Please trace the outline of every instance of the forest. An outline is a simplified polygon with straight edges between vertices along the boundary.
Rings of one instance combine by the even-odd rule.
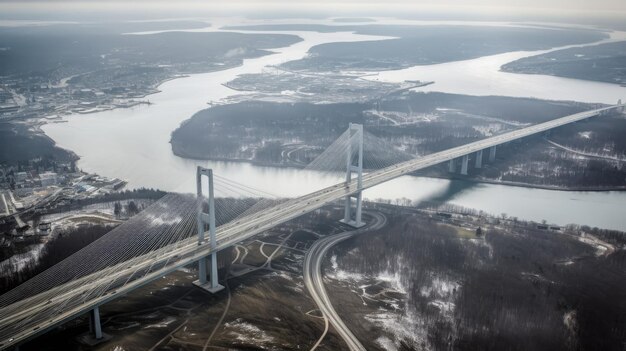
[[[486,26],[448,26],[444,25],[422,26],[400,25],[379,25],[373,24],[332,26],[313,24],[277,24],[275,25],[235,26],[225,28],[234,29],[259,30],[304,30],[324,32],[353,31],[358,34],[384,36],[387,40],[376,40],[342,43],[328,43],[315,46],[309,50],[309,55],[302,59],[288,62],[282,65],[287,69],[317,71],[366,70],[382,70],[399,69],[417,65],[423,65],[463,60],[512,51],[545,49],[572,44],[579,44],[597,41],[605,37],[603,32],[591,30],[571,30],[542,28],[500,27],[496,32]]]
[[[16,262],[16,264],[5,263],[0,266],[0,294],[6,292],[63,260],[104,235],[111,230],[114,226],[108,225],[81,225],[58,234],[54,239],[44,245],[36,260],[29,260],[25,263]],[[10,257],[14,254],[10,254],[3,257]]]
[[[621,41],[591,46],[570,48],[524,58],[505,64],[501,69],[505,71],[529,74],[544,74],[578,79],[598,81],[617,84],[626,84],[626,42]]]
[[[75,161],[79,158],[73,153],[55,145],[54,141],[42,133],[37,133],[33,131],[27,126],[20,123],[0,123],[0,164],[13,165],[18,165],[19,162],[26,162],[32,159],[43,158],[54,160],[58,162],[68,162]]]
[[[266,143],[278,141],[282,144],[293,143],[303,143],[315,148],[325,148],[347,128],[349,123],[363,123],[368,132],[389,141],[398,148],[403,148],[415,155],[433,152],[477,140],[484,135],[475,126],[483,126],[488,129],[493,123],[538,123],[584,110],[588,106],[584,104],[544,101],[533,99],[498,97],[477,97],[440,93],[411,93],[366,103],[345,103],[323,104],[249,101],[217,106],[198,112],[172,133],[171,143],[174,153],[183,157],[198,159],[246,159],[254,161],[254,149],[264,147]],[[381,120],[377,115],[382,113],[406,114],[405,120],[390,124],[386,122],[396,116]],[[279,164],[282,159],[274,158],[272,162]]]
[[[481,139],[593,108],[590,104],[507,97],[479,97],[439,93],[412,93],[389,96],[380,100],[363,103],[337,103],[325,104],[249,101],[217,106],[198,112],[172,133],[171,143],[173,152],[178,156],[196,159],[237,160],[266,165],[302,167],[315,158],[345,130],[349,123],[362,123],[367,132],[376,138],[375,146],[365,143],[365,167],[382,162],[368,162],[368,155],[374,156],[383,148],[403,159],[424,155],[476,141]],[[626,187],[626,144],[621,135],[626,132],[626,119],[618,114],[575,123],[550,131],[549,135],[533,136],[498,147],[496,162],[488,163],[485,158],[481,169],[470,168],[469,178],[477,180],[518,183],[542,186],[590,189]],[[448,172],[447,164],[421,171],[417,174],[438,177],[460,177]]]
[[[435,349],[473,350],[621,350],[626,340],[626,303],[622,296],[625,289],[626,256],[623,249],[597,256],[592,247],[577,240],[578,232],[563,233],[538,229],[535,224],[518,222],[487,228],[479,219],[473,228],[482,228],[482,233],[474,234],[423,215],[403,216],[397,215],[389,218],[390,227],[356,237],[340,245],[332,254],[337,256],[337,265],[349,273],[369,277],[398,275],[400,284],[406,292],[399,309],[394,309],[397,320],[405,320],[409,316],[414,335],[423,337],[421,346],[429,346]],[[377,339],[369,328],[346,318],[348,325],[367,339]],[[381,315],[375,308],[390,308],[375,304],[369,308],[369,316]],[[403,340],[404,349],[420,349],[410,340]]]
[[[169,32],[146,35],[122,35],[127,32],[145,31],[181,27],[194,28],[208,26],[201,22],[164,22],[68,24],[14,28],[8,27],[0,29],[0,42],[9,49],[0,51],[0,74],[10,76],[14,75],[27,77],[48,76],[56,80],[72,75],[110,68],[118,68],[126,66],[153,67],[160,65],[171,65],[175,67],[186,67],[187,72],[193,71],[200,72],[219,68],[218,64],[225,64],[229,66],[240,64],[243,58],[263,56],[268,53],[267,49],[285,46],[301,41],[298,37],[290,35],[245,34],[239,33],[217,33]]]

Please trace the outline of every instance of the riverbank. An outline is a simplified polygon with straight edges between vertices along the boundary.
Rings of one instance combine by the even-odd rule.
[[[339,182],[342,177],[293,167],[279,167],[265,163],[252,164],[248,161],[229,162],[180,158],[171,151],[171,133],[191,116],[207,107],[207,101],[228,101],[236,92],[222,85],[244,74],[260,74],[268,66],[277,66],[284,62],[304,57],[312,46],[330,42],[380,40],[379,37],[358,35],[353,33],[323,33],[301,32],[296,34],[305,40],[291,46],[275,50],[274,54],[247,60],[239,67],[168,81],[159,87],[160,93],[150,96],[152,105],[65,118],[68,123],[47,125],[42,128],[62,147],[77,151],[81,158],[77,165],[83,170],[127,180],[129,188],[149,187],[178,192],[195,192],[195,173],[197,166],[212,168],[216,174],[279,197],[296,197]],[[492,184],[471,188],[452,180],[412,177],[403,177],[366,191],[365,196],[370,199],[398,199],[403,197],[418,201],[459,188],[464,189],[446,198],[460,205],[477,208],[496,213],[505,212],[517,217],[532,220],[546,219],[556,223],[585,223],[594,226],[618,229],[626,228],[618,209],[626,197],[624,192],[560,192]],[[603,86],[580,89],[597,92],[580,101],[614,103],[611,91],[605,91]],[[455,63],[466,67],[458,73],[467,75],[486,62],[491,62],[493,56]],[[512,78],[499,71],[499,66],[490,71],[491,64],[479,70],[497,82]],[[542,77],[514,76],[525,81],[526,87],[546,87]],[[531,114],[550,118],[560,115],[553,110],[543,107]],[[540,88],[531,94],[539,99],[551,99],[553,92]],[[420,89],[439,90],[448,88],[438,78],[432,78],[436,83]],[[429,81],[428,76],[406,74],[403,79]],[[547,206],[564,209],[548,215],[539,209]],[[512,114],[530,113],[522,107],[508,111]],[[567,98],[554,100],[573,100],[580,95],[559,94]],[[569,80],[561,79],[554,85],[568,87]],[[502,91],[513,97],[519,93],[509,90]],[[587,86],[589,82],[579,81],[577,86]],[[435,66],[421,66],[424,71]],[[483,95],[494,95],[492,90]]]
[[[488,184],[509,186],[532,189],[552,190],[557,191],[598,192],[621,191],[626,191],[626,185],[622,186],[573,186],[569,187],[565,186],[535,184],[529,183],[496,180],[484,178],[476,178],[456,175],[444,176],[438,176],[433,174],[423,175],[418,172],[415,177],[438,179],[452,180],[469,182],[479,184]],[[264,162],[248,159],[224,158],[215,158],[207,159],[189,158],[176,152],[176,149],[173,149],[173,153],[177,156],[183,158],[198,161],[227,162],[240,163],[263,167],[282,168],[286,169],[290,168],[303,170],[304,167],[292,164],[278,164],[270,162]]]
[[[78,155],[69,149],[58,147],[54,139],[47,135],[40,127],[46,123],[38,118],[33,121],[22,122],[14,121],[0,122],[0,164],[8,166],[16,165],[20,162],[27,162],[30,160],[40,158],[47,156],[60,162],[74,162],[79,159]]]
[[[578,186],[571,187],[544,185],[507,181],[493,180],[482,178],[468,178],[457,176],[453,176],[449,177],[439,177],[442,179],[447,179],[465,181],[481,184],[489,184],[509,186],[533,189],[537,189],[559,191],[568,192],[566,191],[587,192],[598,192],[621,191],[626,191],[626,186],[589,187],[576,187]],[[432,177],[435,178],[440,178],[438,177]]]

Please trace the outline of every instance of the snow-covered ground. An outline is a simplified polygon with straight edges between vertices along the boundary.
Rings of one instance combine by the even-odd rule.
[[[254,345],[261,347],[265,344],[275,342],[274,338],[261,329],[259,327],[244,321],[240,318],[239,318],[231,322],[224,323],[224,327],[229,336],[242,343]]]
[[[411,345],[417,349],[433,349],[428,340],[429,330],[432,320],[432,312],[439,316],[439,320],[447,321],[452,326],[454,319],[456,293],[461,287],[461,282],[454,278],[438,272],[428,272],[426,282],[419,288],[420,298],[429,307],[428,316],[419,311],[409,300],[411,296],[401,274],[402,269],[391,270],[387,269],[371,275],[346,270],[339,267],[337,256],[333,255],[330,260],[332,266],[325,273],[326,278],[346,286],[363,301],[363,305],[371,308],[364,318],[380,330],[381,334],[374,340],[382,349],[394,351],[401,349],[403,344]],[[394,260],[398,267],[402,267],[402,258],[397,256]]]
[[[43,243],[28,246],[28,251],[24,253],[15,255],[11,257],[0,262],[0,275],[7,274],[11,274],[16,271],[21,271],[29,265],[36,264],[39,260],[42,251],[44,247]]]

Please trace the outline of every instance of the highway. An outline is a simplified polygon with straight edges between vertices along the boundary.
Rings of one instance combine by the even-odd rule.
[[[381,214],[366,212],[373,218],[373,222],[359,229],[325,237],[316,241],[307,252],[304,259],[303,268],[304,282],[307,289],[322,313],[326,323],[329,321],[346,343],[351,350],[356,351],[364,351],[366,350],[337,314],[324,287],[323,276],[321,269],[321,265],[328,250],[338,243],[358,234],[368,231],[380,229],[386,224],[386,217]],[[312,351],[319,346],[326,334],[327,328],[326,326],[324,333],[311,349]]]
[[[211,248],[208,241],[199,246],[196,237],[190,238],[89,275],[4,307],[0,311],[0,348],[5,349],[43,333],[94,308],[118,297],[212,253],[226,248],[280,224],[317,209],[325,205],[349,195],[421,169],[445,162],[474,152],[595,116],[605,111],[625,106],[615,105],[607,107],[579,113],[506,133],[404,162],[363,175],[363,187],[359,190],[356,179],[349,184],[343,182],[279,204],[263,211],[246,216],[218,227],[216,231],[217,245],[215,249]]]
[[[13,213],[10,213],[8,206],[8,203],[5,197],[5,203],[7,207],[6,213],[0,213],[0,220],[4,219],[10,216],[20,215],[25,213],[42,207],[57,200],[58,197],[65,188],[60,188],[56,190],[55,189],[54,193],[48,195],[37,203],[31,205],[27,208],[21,210],[17,210]]]

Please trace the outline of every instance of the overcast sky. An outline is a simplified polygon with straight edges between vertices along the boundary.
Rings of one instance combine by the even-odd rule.
[[[561,15],[567,13],[582,15],[594,13],[601,13],[620,16],[626,15],[626,0],[373,0],[303,0],[188,0],[184,1],[116,0],[0,0],[0,9],[37,12],[42,11],[89,10],[102,9],[128,11],[149,7],[153,10],[178,11],[198,9],[206,11],[236,10],[241,9],[249,11],[256,8],[266,11],[298,11],[303,12],[312,11],[347,14],[354,13],[355,15],[368,13],[372,15],[406,11],[410,13],[436,12],[443,13],[503,14],[512,15],[545,14]]]
[[[357,0],[316,0],[314,1],[296,1],[296,3],[325,4],[327,5],[348,4],[356,4],[365,5],[377,3],[383,5],[394,4],[410,6],[412,7],[421,5],[434,6],[441,6],[470,7],[475,6],[499,8],[514,8],[541,9],[545,8],[562,9],[579,9],[613,11],[622,11],[626,12],[626,0],[391,0],[379,1]],[[45,3],[50,4],[68,2],[87,4],[91,4],[104,3],[108,4],[115,3],[126,5],[133,3],[155,4],[164,5],[166,4],[180,6],[183,2],[199,4],[210,4],[214,6],[224,5],[226,3],[241,3],[256,4],[279,3],[294,4],[294,1],[268,0],[197,0],[175,1],[129,0],[17,0],[0,0],[0,2],[5,3],[23,4],[26,3]]]

